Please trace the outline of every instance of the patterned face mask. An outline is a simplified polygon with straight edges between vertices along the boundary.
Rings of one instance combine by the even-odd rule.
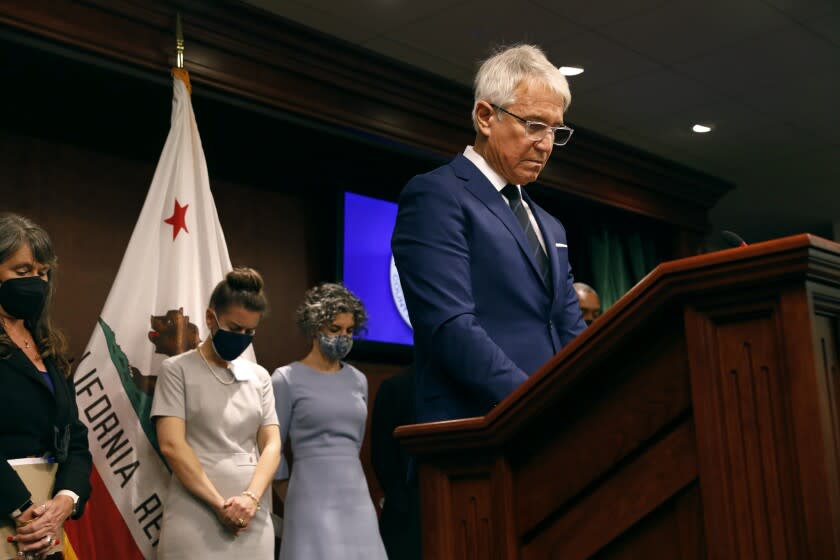
[[[337,361],[343,359],[350,351],[353,345],[353,340],[352,336],[346,335],[341,335],[333,336],[321,333],[319,336],[318,341],[322,352],[328,359]]]

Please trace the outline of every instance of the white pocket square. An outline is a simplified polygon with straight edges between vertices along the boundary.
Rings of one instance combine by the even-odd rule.
[[[567,248],[568,246],[567,244],[561,243],[555,243],[555,247],[558,248]]]

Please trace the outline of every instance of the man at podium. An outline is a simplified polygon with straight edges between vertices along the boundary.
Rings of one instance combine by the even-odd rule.
[[[536,180],[555,146],[565,145],[573,131],[564,125],[564,114],[572,98],[565,78],[537,46],[519,45],[500,51],[483,63],[476,76],[472,119],[476,132],[475,143],[446,165],[410,180],[401,194],[392,247],[415,336],[417,421],[424,422],[484,415],[585,328],[573,284],[565,231],[562,224],[533,202],[522,187]]]

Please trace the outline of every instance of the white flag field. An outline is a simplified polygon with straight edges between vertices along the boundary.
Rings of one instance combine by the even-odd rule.
[[[170,130],[145,201],[114,282],[74,378],[81,419],[89,428],[89,443],[96,471],[114,504],[110,508],[94,495],[80,525],[92,525],[93,532],[81,529],[79,534],[96,535],[98,543],[78,543],[69,529],[68,535],[81,560],[114,557],[115,550],[124,550],[127,544],[106,542],[129,532],[139,553],[136,557],[153,558],[170,474],[156,447],[155,429],[149,418],[155,379],[163,359],[194,348],[207,333],[204,316],[212,289],[232,267],[210,188],[206,163],[189,93],[186,73],[175,72]]]

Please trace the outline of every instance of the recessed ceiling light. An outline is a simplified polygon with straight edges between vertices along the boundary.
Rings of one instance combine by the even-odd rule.
[[[563,75],[568,76],[575,76],[580,74],[584,72],[584,69],[580,67],[565,66],[561,66],[559,69]]]
[[[711,131],[711,127],[704,125],[700,124],[697,124],[693,125],[692,130],[696,133],[707,133]]]

